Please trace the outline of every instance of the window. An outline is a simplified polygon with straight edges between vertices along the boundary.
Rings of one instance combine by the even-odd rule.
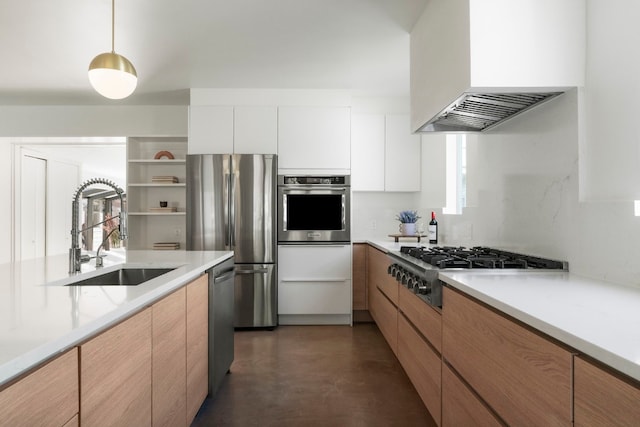
[[[466,174],[467,170],[466,157],[466,134],[448,134],[446,137],[446,205],[443,209],[443,214],[462,214],[462,208],[466,206]]]

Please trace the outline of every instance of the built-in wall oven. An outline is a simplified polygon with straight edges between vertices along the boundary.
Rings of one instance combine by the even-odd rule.
[[[318,175],[278,175],[278,244],[315,243],[350,243],[350,177],[345,175],[334,176]]]

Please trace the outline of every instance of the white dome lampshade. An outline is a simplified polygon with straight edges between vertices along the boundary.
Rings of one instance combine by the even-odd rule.
[[[111,39],[111,52],[106,52],[98,55],[90,63],[88,72],[91,85],[100,95],[110,99],[122,99],[127,97],[132,94],[137,85],[137,74],[135,69],[131,62],[123,56],[115,53],[115,0],[112,0]]]
[[[135,69],[131,62],[125,57],[114,52],[108,52],[97,55],[91,62],[89,66],[89,79],[92,86],[100,95],[110,99],[122,99],[127,97],[132,94],[137,85],[137,74]]]

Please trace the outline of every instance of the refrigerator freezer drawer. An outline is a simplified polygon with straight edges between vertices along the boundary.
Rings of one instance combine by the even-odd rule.
[[[235,316],[234,327],[239,328],[254,328],[263,327],[268,328],[277,326],[277,280],[275,264],[235,264]]]

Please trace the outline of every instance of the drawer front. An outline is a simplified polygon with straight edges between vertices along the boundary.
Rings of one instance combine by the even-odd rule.
[[[0,425],[29,427],[36,425],[42,425],[61,426],[76,415],[79,409],[78,369],[78,352],[76,347],[34,371],[0,392]]]
[[[442,337],[442,315],[432,307],[427,304],[413,293],[403,286],[399,286],[399,309],[428,340],[435,349],[441,353]]]
[[[640,419],[640,384],[615,375],[604,370],[580,357],[575,357],[574,387],[575,427],[594,425],[611,426],[637,426]]]
[[[443,363],[442,372],[442,427],[449,427],[466,426],[489,427],[499,427],[503,425],[486,406],[483,402],[476,397],[473,393],[457,376],[447,365]]]
[[[386,254],[370,246],[368,256],[369,275],[368,279],[373,281],[374,285],[380,289],[393,303],[396,307],[398,303],[398,288],[399,286],[395,279],[390,276],[387,271],[390,262]]]
[[[571,424],[572,390],[572,354],[534,332],[455,291],[445,287],[443,306],[443,357],[496,412],[509,425],[529,425],[566,426]]]
[[[372,301],[373,305],[373,310],[372,314],[376,323],[392,350],[397,356],[397,324],[398,314],[397,309],[384,295],[378,288],[374,291],[376,293]]]
[[[441,413],[441,362],[440,355],[435,352],[423,339],[403,315],[399,313],[398,318],[398,348],[397,355],[399,360],[428,410],[438,425],[440,425]]]

